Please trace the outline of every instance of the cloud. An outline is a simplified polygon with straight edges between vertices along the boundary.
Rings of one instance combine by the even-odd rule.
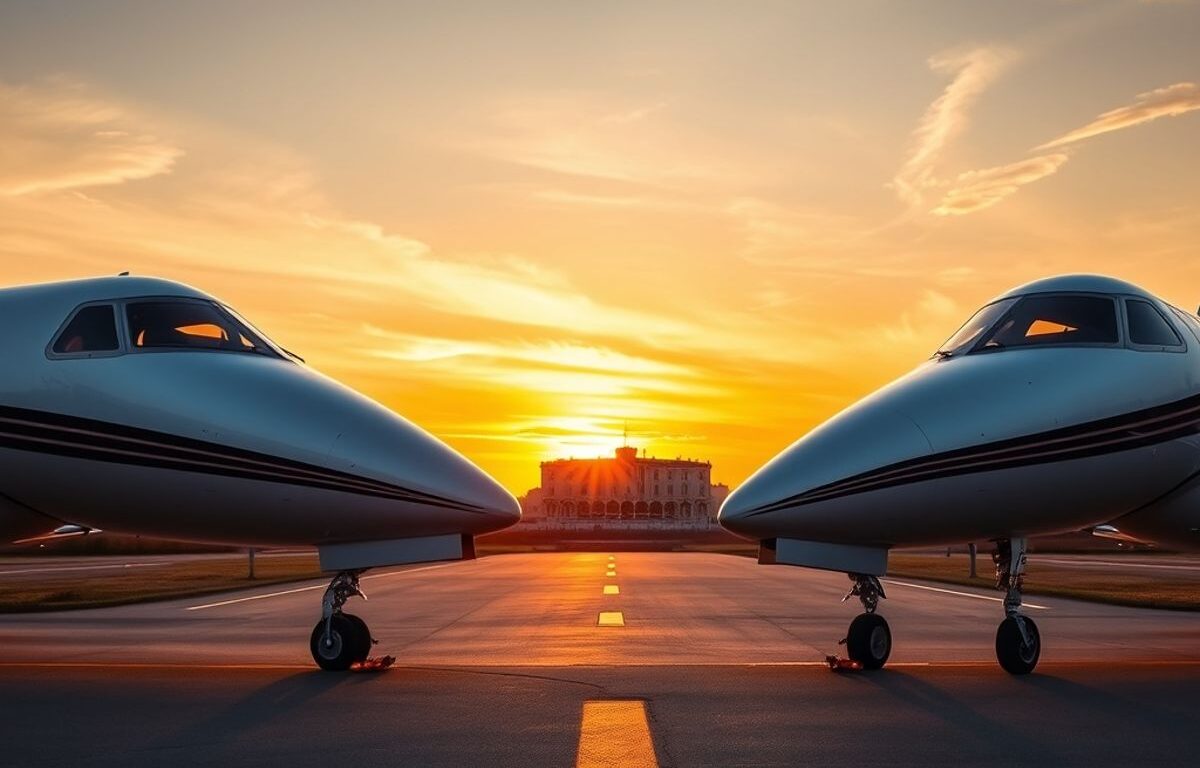
[[[537,342],[519,340],[499,341],[461,340],[391,332],[369,325],[364,329],[367,336],[384,342],[383,346],[369,350],[372,356],[417,363],[451,361],[471,358],[513,362],[535,368],[642,375],[660,377],[695,377],[698,373],[689,367],[614,350],[610,348],[571,341],[550,340]]]
[[[728,180],[740,169],[717,153],[709,137],[684,129],[664,103],[635,106],[602,94],[582,91],[551,91],[522,93],[500,93],[477,125],[465,119],[455,134],[445,138],[454,150],[477,154],[508,164],[558,175],[573,183],[631,185],[660,188],[692,185],[710,179]]]
[[[45,87],[15,87],[0,83],[0,195],[15,196],[116,184],[166,174],[183,153],[181,149],[157,137],[145,119],[129,110],[88,95],[80,86],[57,82]]]
[[[952,74],[953,78],[940,95],[926,110],[913,133],[913,145],[908,157],[893,179],[892,186],[900,198],[911,206],[921,205],[925,189],[938,185],[934,175],[937,162],[945,149],[967,124],[969,111],[977,99],[1013,59],[1013,53],[1005,48],[982,47],[962,52],[945,53],[930,59],[929,64],[935,72]]]
[[[1040,155],[1005,165],[960,174],[932,213],[941,216],[961,215],[985,209],[994,205],[1017,192],[1020,187],[1056,173],[1069,159],[1067,154],[1060,152]],[[1178,116],[1200,108],[1200,87],[1191,82],[1182,82],[1139,94],[1133,104],[1106,112],[1090,123],[1034,148],[1039,150],[1067,146],[1106,133],[1138,125],[1164,117]]]
[[[1021,187],[1055,173],[1068,159],[1067,154],[1058,153],[1034,157],[1002,166],[966,172],[958,176],[952,188],[946,192],[938,206],[931,211],[939,216],[962,215],[987,208],[1014,194]]]
[[[680,199],[663,196],[595,194],[579,193],[558,189],[543,189],[532,194],[535,199],[548,203],[565,206],[584,206],[603,209],[638,209],[670,211],[694,210],[696,206]]]
[[[1164,117],[1175,117],[1200,108],[1200,87],[1191,82],[1182,82],[1138,94],[1133,103],[1104,113],[1089,123],[1035,148],[1039,150],[1063,146],[1106,133],[1138,125]]]

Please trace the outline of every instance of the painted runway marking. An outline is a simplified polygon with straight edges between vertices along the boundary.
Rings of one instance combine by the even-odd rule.
[[[622,611],[600,611],[598,618],[598,626],[605,627],[621,627],[626,626]]]
[[[283,596],[317,590],[323,590],[327,587],[326,583],[268,593],[186,607],[186,611],[196,611]],[[463,561],[456,561],[450,563],[446,563],[364,576],[360,580],[376,579],[448,567]]]
[[[658,765],[649,728],[644,702],[639,700],[629,701],[614,700],[610,701],[588,701],[583,704],[580,738],[575,768],[597,768],[613,766],[644,766],[648,768],[657,768]]]
[[[615,571],[611,571],[611,570],[606,572],[606,577],[616,577]]]
[[[882,582],[891,585],[903,586],[918,589],[964,597],[990,601],[1004,603],[1004,598],[964,592],[894,580],[890,579],[881,579]],[[1038,610],[1051,610],[1048,606],[1040,605],[1026,602],[1022,602],[1022,607]]]
[[[603,588],[603,595],[619,595],[620,593],[619,586],[614,584],[610,585],[605,585]]]
[[[315,670],[313,664],[253,663],[244,664],[141,662],[55,662],[12,661],[0,663],[0,670],[41,669],[116,670],[224,670],[230,671]],[[585,665],[600,668],[720,667],[725,668],[798,668],[829,669],[826,661],[796,661],[744,662],[731,661],[643,662],[627,663],[623,662]],[[1098,667],[1111,668],[1200,668],[1200,660],[1085,660],[1041,661],[1038,668],[1086,669]],[[418,663],[392,667],[398,669],[441,671],[526,668],[549,669],[577,668],[581,665],[543,662],[524,662],[516,666],[506,663],[440,664]],[[998,664],[992,659],[969,661],[908,662],[889,662],[884,669],[927,669],[935,671],[943,668],[996,670]]]
[[[1106,567],[1111,566],[1127,568],[1135,568],[1189,571],[1200,571],[1200,565],[1183,565],[1159,564],[1140,562],[1122,562],[1106,560],[1071,559],[1056,559],[1040,558],[1030,558],[1030,562],[1036,564],[1044,563],[1071,566],[1076,565]]]
[[[20,574],[64,572],[106,569],[121,569],[147,567],[168,565],[168,562],[150,562],[146,563],[129,563],[75,566],[42,567],[6,570],[0,570],[0,576]]]

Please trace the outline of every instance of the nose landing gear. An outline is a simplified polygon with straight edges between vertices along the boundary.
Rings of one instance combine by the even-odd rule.
[[[1027,559],[1027,541],[1023,538],[997,540],[997,552],[992,556],[996,566],[997,588],[1005,591],[1004,606],[1006,617],[997,630],[995,646],[998,661],[1003,669],[1013,675],[1024,675],[1033,671],[1040,657],[1040,634],[1034,621],[1020,613],[1022,598],[1021,591]]]
[[[854,619],[848,630],[847,637],[842,642],[846,645],[848,657],[861,665],[863,669],[872,670],[882,668],[890,655],[891,645],[891,633],[887,621],[881,616],[875,613],[880,599],[887,597],[877,577],[870,575],[849,573],[853,585],[849,593],[843,598],[844,602],[855,596],[859,598],[865,611]]]
[[[359,578],[363,570],[338,572],[324,593],[322,604],[322,619],[317,622],[311,635],[310,646],[313,658],[321,669],[332,671],[344,671],[368,658],[373,641],[366,623],[360,618],[351,614],[343,613],[342,607],[349,598],[355,596],[366,597],[359,587]]]

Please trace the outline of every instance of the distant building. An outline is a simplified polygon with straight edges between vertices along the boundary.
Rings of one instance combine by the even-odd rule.
[[[531,490],[522,498],[523,524],[542,529],[584,530],[611,529],[706,529],[716,525],[716,515],[729,490],[725,484],[711,484],[711,462],[639,457],[636,447],[617,447],[614,458],[564,459],[541,462],[541,486]]]

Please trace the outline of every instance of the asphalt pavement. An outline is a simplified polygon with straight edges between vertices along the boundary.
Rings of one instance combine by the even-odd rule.
[[[859,606],[840,602],[849,585],[845,576],[711,553],[527,553],[371,572],[362,582],[370,600],[347,605],[374,630],[377,655],[395,655],[396,665],[382,672],[324,673],[314,670],[307,647],[324,583],[313,582],[196,599],[66,613],[0,616],[1,765],[163,764],[412,765],[995,765],[1200,764],[1200,616],[1035,597],[1027,602],[1043,639],[1042,663],[1034,675],[1012,679],[995,665],[992,644],[1003,611],[996,593],[890,578],[880,611],[891,623],[895,646],[887,668],[878,672],[830,672],[824,665]],[[621,619],[602,626],[601,614]]]

